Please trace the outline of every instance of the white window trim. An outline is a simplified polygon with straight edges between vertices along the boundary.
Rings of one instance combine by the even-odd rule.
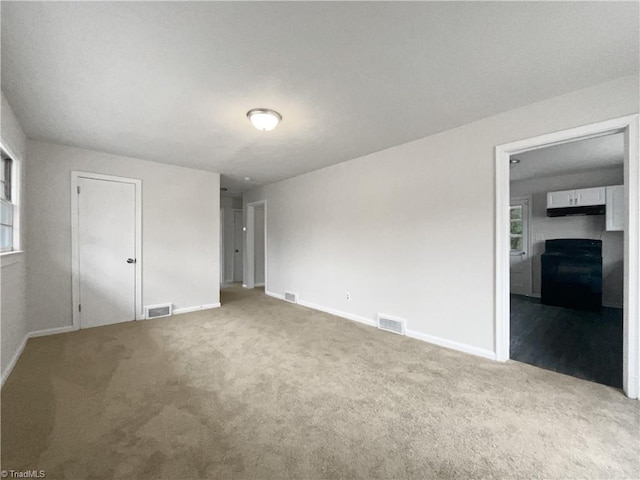
[[[4,252],[0,252],[0,256],[10,255],[15,253],[19,253],[23,252],[22,247],[21,223],[22,213],[21,204],[22,206],[22,159],[0,139],[0,148],[6,152],[12,160],[12,198],[11,202],[13,205],[13,241],[12,250]],[[6,264],[3,260],[3,266]]]
[[[1,268],[2,268],[18,263],[24,263],[24,251],[18,251],[14,250],[9,252],[2,253],[0,256],[0,264]]]
[[[525,237],[524,224],[524,209],[522,205],[515,205],[520,208],[522,217],[518,219],[514,219],[510,218],[509,221],[510,224],[514,222],[514,220],[519,220],[523,225],[523,233],[519,234],[512,234],[510,229],[510,238],[517,237],[522,237],[522,242],[523,250],[516,250],[510,249],[510,255],[514,256],[518,256],[526,253]],[[514,207],[514,205],[510,205],[510,209]]]
[[[513,203],[521,204],[523,208],[523,231],[522,235],[523,243],[523,251],[518,251],[510,250],[510,256],[529,256],[531,245],[530,229],[532,212],[531,205],[531,196],[527,195],[522,197],[515,197],[510,199],[510,208]],[[512,221],[509,218],[509,223]]]

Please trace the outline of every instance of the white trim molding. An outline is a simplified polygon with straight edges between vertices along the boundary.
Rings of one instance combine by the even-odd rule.
[[[284,295],[279,294],[274,292],[269,291],[265,289],[265,294],[269,296],[280,300],[284,300]]]
[[[142,181],[137,179],[79,171],[71,171],[71,229],[72,251],[72,313],[73,325],[75,329],[81,328],[81,315],[79,311],[80,297],[80,273],[78,237],[79,229],[78,225],[79,217],[78,187],[80,178],[135,184],[135,213],[136,221],[135,228],[136,242],[135,285],[135,320],[144,320],[144,307],[142,299],[142,267],[143,263],[142,246]]]
[[[470,354],[492,360],[496,359],[496,354],[492,351],[469,345],[449,340],[415,331],[406,329],[405,333],[406,336],[442,347],[460,352]]]
[[[247,203],[246,208],[247,216],[245,254],[247,278],[245,280],[243,287],[252,289],[257,286],[263,286],[255,283],[255,207],[264,206],[264,242],[265,280],[264,282],[265,290],[267,290],[268,275],[268,251],[267,247],[268,227],[268,222],[267,199]]]
[[[11,159],[13,163],[12,169],[14,178],[12,184],[12,199],[10,203],[14,206],[13,223],[13,227],[12,250],[7,252],[2,253],[3,256],[22,252],[24,248],[24,238],[22,222],[24,218],[24,204],[23,198],[24,194],[23,189],[24,185],[23,158],[19,155],[0,138],[0,147]]]
[[[23,352],[29,339],[32,338],[71,332],[76,329],[72,326],[67,326],[63,327],[60,327],[29,332],[25,335],[19,346],[2,373],[0,384],[0,388],[3,386],[10,375]]]
[[[372,319],[334,309],[322,306],[309,302],[298,299],[297,304],[302,306],[327,313],[336,316],[377,328],[377,322]]]
[[[1,267],[7,267],[14,264],[19,263],[24,263],[25,257],[24,258],[25,252],[21,250],[7,252],[0,254],[0,261]]]
[[[509,257],[509,227],[508,214],[510,188],[509,183],[509,159],[511,155],[565,143],[617,133],[623,133],[625,140],[624,174],[625,178],[625,215],[626,225],[624,237],[624,280],[623,389],[628,397],[637,399],[640,394],[640,160],[640,123],[638,114],[618,118],[497,146],[495,150],[495,228],[495,353],[497,361],[505,361],[509,359],[510,338]]]
[[[17,362],[24,350],[30,334],[25,335],[18,348],[6,366],[2,374],[0,381],[0,388],[2,388],[13,370]]]
[[[407,329],[405,324],[405,336],[439,346],[460,352],[494,360],[496,357],[494,352],[477,347],[449,340]],[[298,299],[298,305],[327,313],[336,316],[360,323],[377,329],[377,321],[373,319],[345,312]],[[284,296],[273,292],[266,291],[266,294],[278,299],[284,300]],[[407,320],[400,319],[404,322]]]
[[[221,303],[211,303],[213,304],[208,304],[196,306],[180,308],[173,309],[172,315],[176,315],[193,312],[205,310],[213,309],[221,307]]]
[[[78,330],[73,324],[68,326],[60,327],[39,330],[30,332],[25,335],[20,345],[1,374],[0,384],[0,388],[3,387],[6,381],[10,375],[23,352],[29,339],[39,337],[54,335],[72,332]],[[215,303],[177,309],[173,309],[173,315],[217,308],[221,306],[221,303]]]
[[[72,326],[64,326],[66,327],[61,327],[39,330],[28,333],[28,338],[34,338],[39,337],[59,334],[71,332],[77,330]]]
[[[224,207],[221,206],[219,210],[220,211],[219,224],[219,247],[220,251],[219,253],[220,277],[219,279],[221,286],[225,283],[225,252],[226,254],[225,247],[224,236],[225,232],[224,225]]]

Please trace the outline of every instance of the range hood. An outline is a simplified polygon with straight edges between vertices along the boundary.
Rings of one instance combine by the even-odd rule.
[[[604,215],[606,212],[606,208],[604,204],[600,205],[576,206],[571,207],[551,208],[547,208],[547,216],[550,217],[571,216],[586,215]]]

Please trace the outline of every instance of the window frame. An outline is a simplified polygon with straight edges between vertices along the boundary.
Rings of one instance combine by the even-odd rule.
[[[22,163],[20,158],[0,140],[0,149],[12,160],[11,175],[11,201],[0,200],[9,203],[12,207],[12,243],[11,248],[0,249],[0,256],[11,255],[22,251],[21,232],[21,209]],[[2,186],[4,187],[4,181]]]
[[[509,198],[510,200],[508,213],[509,231],[509,256],[519,256],[523,259],[528,258],[530,254],[532,246],[530,234],[530,227],[532,219],[532,199],[530,195]],[[511,208],[519,206],[522,208],[522,213],[521,217],[522,223],[522,234],[511,234]],[[522,237],[522,250],[511,250],[510,242],[513,237]]]
[[[510,213],[509,218],[509,224],[510,226],[515,222],[519,221],[521,224],[521,234],[515,234],[511,233],[511,228],[509,229],[510,247],[510,255],[521,255],[527,253],[527,248],[525,240],[525,224],[524,220],[525,209],[522,204],[517,204],[515,205],[510,205],[509,210]],[[511,239],[520,237],[522,249],[511,249]],[[512,218],[511,213],[512,209],[517,209],[518,207],[520,210],[520,218]]]

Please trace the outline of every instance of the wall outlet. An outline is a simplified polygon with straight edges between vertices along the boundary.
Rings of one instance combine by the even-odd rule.
[[[348,302],[351,298],[350,294],[348,291],[346,294],[346,300],[348,300]]]

